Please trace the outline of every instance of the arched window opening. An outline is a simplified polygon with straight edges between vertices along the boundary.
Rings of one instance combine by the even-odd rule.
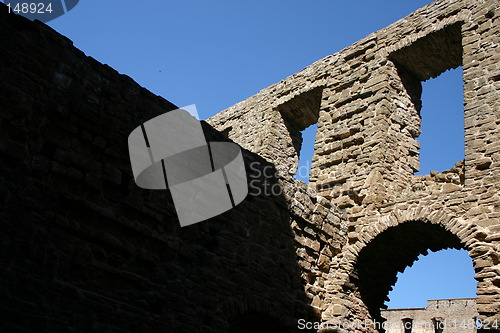
[[[403,272],[408,267],[413,265],[418,260],[420,255],[427,255],[429,251],[434,252],[447,249],[453,249],[463,259],[455,261],[455,265],[460,266],[469,281],[468,289],[470,293],[462,294],[456,294],[451,297],[475,297],[475,290],[476,282],[472,280],[474,275],[471,262],[458,237],[439,225],[421,221],[408,221],[397,226],[389,228],[376,237],[361,250],[353,272],[350,277],[352,284],[356,286],[360,296],[371,316],[374,320],[383,322],[387,320],[382,315],[381,309],[386,309],[387,305],[383,303],[389,302],[389,294],[398,279],[398,272]],[[437,267],[434,271],[428,269],[423,271],[423,277],[430,277],[436,279]],[[446,306],[442,301],[430,301],[432,307],[441,307]],[[413,304],[413,310],[425,310],[426,304]],[[422,292],[416,288],[417,281],[411,285],[415,296]],[[468,299],[457,301],[458,303],[467,303],[475,301]],[[428,328],[432,327],[431,316],[426,321]],[[420,319],[413,322],[412,327],[421,323]],[[403,318],[416,318],[410,317],[399,317],[399,321]],[[426,301],[431,300],[436,297],[429,297]],[[401,304],[402,307],[410,307],[405,304]],[[429,285],[422,285],[423,289]]]

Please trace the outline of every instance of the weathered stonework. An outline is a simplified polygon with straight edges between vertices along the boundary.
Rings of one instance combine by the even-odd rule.
[[[498,2],[493,0],[440,0],[269,87],[202,123],[208,140],[232,140],[243,147],[251,195],[234,209],[208,221],[180,229],[169,192],[142,190],[135,185],[129,165],[127,135],[143,122],[176,106],[140,87],[130,79],[76,50],[70,41],[44,25],[8,13],[0,3],[0,155],[2,163],[0,178],[0,257],[3,269],[0,304],[4,318],[0,327],[9,332],[266,332],[297,331],[297,320],[362,323],[367,319],[382,320],[380,309],[398,274],[422,253],[450,247],[467,249],[473,261],[477,281],[477,307],[479,319],[500,320],[500,218],[499,205],[500,143],[499,131]],[[465,159],[447,172],[415,177],[419,164],[420,103],[421,82],[462,64],[464,77]],[[294,179],[302,139],[300,131],[317,121],[318,129],[309,185]],[[357,325],[350,332],[374,332],[374,327]],[[276,193],[265,191],[276,184],[282,190]]]
[[[305,184],[298,182],[290,183],[285,194],[272,195],[266,191],[277,184],[275,166],[254,153],[243,151],[245,163],[252,194],[236,208],[208,221],[181,229],[169,191],[145,190],[137,187],[132,176],[127,141],[130,132],[145,121],[177,107],[167,101],[150,93],[127,77],[85,55],[73,47],[71,42],[45,25],[8,13],[6,7],[0,3],[0,261],[2,265],[0,272],[0,332],[257,332],[264,326],[277,332],[296,328],[298,319],[319,320],[309,304],[321,302],[318,295],[304,288],[304,282],[315,278],[320,254],[338,253],[346,233],[340,229],[341,213],[324,198],[311,196]],[[202,122],[207,141],[226,140],[222,134]],[[318,265],[327,269],[328,260]]]
[[[499,222],[499,182],[500,178],[499,105],[498,24],[494,24],[499,14],[497,1],[436,1],[387,27],[271,86],[209,119],[209,123],[219,130],[230,128],[229,138],[275,163],[286,180],[295,173],[298,159],[296,144],[299,130],[317,121],[318,125],[309,187],[316,195],[327,199],[343,211],[348,227],[348,239],[338,254],[331,256],[329,271],[321,275],[322,286],[316,286],[322,301],[316,304],[325,322],[339,320],[356,321],[369,317],[379,319],[384,300],[396,279],[396,274],[414,261],[420,253],[449,247],[466,248],[473,260],[477,278],[478,310],[481,318],[498,318],[500,309]],[[459,65],[463,66],[465,135],[465,162],[460,162],[450,171],[423,177],[413,175],[419,168],[418,137],[420,133],[421,82]]]

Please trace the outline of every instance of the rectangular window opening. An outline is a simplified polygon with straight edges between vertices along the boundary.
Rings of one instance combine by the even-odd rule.
[[[414,174],[421,175],[425,175],[433,171],[441,172],[455,168],[459,168],[463,166],[463,161],[465,156],[464,147],[464,120],[462,66],[449,70],[443,73],[436,78],[423,82],[422,87],[422,108],[420,112],[421,120],[421,134],[418,138],[420,145],[420,170]]]
[[[318,126],[317,123],[312,125],[301,131],[302,137],[302,143],[301,148],[299,154],[299,161],[297,171],[293,178],[304,181],[305,183],[309,183],[309,179],[312,162],[312,160],[314,153],[314,145]]]
[[[408,171],[412,172],[417,175],[426,175],[432,172],[435,177],[441,172],[446,171],[447,175],[441,177],[443,181],[464,182],[463,162],[465,154],[464,133],[464,123],[462,63],[462,22],[458,21],[432,32],[393,52],[389,57],[395,65],[410,103],[403,102],[402,111],[408,121],[403,125],[414,140],[408,150]],[[421,126],[417,127],[420,119]]]
[[[323,87],[317,87],[295,96],[286,102],[277,107],[277,111],[280,113],[283,124],[286,129],[288,136],[283,138],[285,142],[288,141],[288,146],[284,148],[289,158],[287,168],[289,168],[286,174],[291,175],[296,179],[309,183],[310,173],[314,151],[314,147],[322,98]]]
[[[445,325],[445,322],[440,318],[434,318],[432,319],[434,330],[435,333],[443,333]]]
[[[403,326],[404,332],[405,333],[410,333],[412,332],[413,320],[414,319],[409,318],[405,318],[407,319],[402,319]]]

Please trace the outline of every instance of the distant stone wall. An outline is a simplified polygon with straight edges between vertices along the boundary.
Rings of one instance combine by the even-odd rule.
[[[405,332],[405,328],[411,328],[411,333],[461,333],[476,332],[476,319],[478,315],[476,308],[475,299],[444,299],[440,300],[429,300],[427,308],[399,309],[390,309],[382,311],[382,315],[386,320],[386,333],[398,333]]]

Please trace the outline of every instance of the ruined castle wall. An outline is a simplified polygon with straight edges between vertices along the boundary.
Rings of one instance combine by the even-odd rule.
[[[403,190],[419,168],[419,144],[416,139],[420,133],[420,82],[436,76],[444,71],[461,65],[461,37],[460,26],[468,12],[463,2],[439,1],[418,11],[382,30],[372,34],[341,51],[318,61],[310,66],[209,119],[210,123],[220,130],[231,128],[228,136],[250,150],[281,165],[290,166],[288,174],[293,174],[297,161],[297,151],[294,147],[293,136],[286,123],[295,122],[296,129],[302,130],[317,119],[318,125],[310,184],[320,195],[332,199],[341,208],[348,208],[361,204],[365,205],[375,202],[393,202],[397,192]],[[433,48],[434,57],[428,60],[426,47]],[[382,188],[372,189],[372,180],[384,185]],[[405,66],[418,61],[424,62],[419,66]],[[425,47],[410,47],[420,41]],[[317,96],[318,101],[312,100],[311,95]],[[286,115],[290,115],[291,121],[286,121]]]
[[[216,115],[208,120],[217,130],[231,124],[230,138],[278,165],[287,166],[282,175],[286,178],[292,175],[297,162],[296,133],[311,123],[318,114],[318,129],[309,186],[312,192],[329,200],[344,212],[348,222],[348,240],[332,261],[325,287],[326,296],[322,305],[322,316],[325,322],[346,320],[350,322],[367,318],[381,319],[379,310],[396,279],[396,273],[409,265],[421,254],[450,247],[466,249],[473,260],[476,273],[479,315],[483,318],[496,318],[500,315],[499,260],[499,164],[498,39],[498,1],[453,1],[441,0],[428,5],[387,27],[263,90],[256,95]],[[463,66],[465,138],[465,162],[460,161],[450,170],[425,176],[412,175],[419,169],[418,137],[420,133],[421,82],[458,66]],[[397,237],[397,241],[386,245],[381,242],[389,236]],[[303,106],[306,101],[314,101],[307,107]]]
[[[481,319],[496,319],[500,314],[499,216],[498,63],[498,1],[438,1],[281,81],[209,119],[203,126],[208,140],[225,140],[224,135],[242,146],[251,195],[236,208],[209,221],[180,229],[169,192],[142,190],[133,181],[128,158],[127,136],[138,125],[176,106],[136,85],[133,81],[77,51],[68,40],[42,24],[8,14],[0,3],[0,150],[3,171],[0,175],[2,281],[0,306],[6,318],[1,327],[22,332],[43,331],[135,331],[211,332],[247,329],[258,331],[264,324],[293,331],[299,318],[339,323],[380,319],[380,309],[398,273],[423,253],[448,248],[465,248],[472,257],[477,281],[477,310]],[[418,143],[421,82],[462,64],[464,71],[465,160],[448,171],[424,176],[412,175],[419,168]],[[294,179],[302,140],[300,132],[317,121],[318,130],[309,185]],[[372,332],[371,326],[349,331]]]

